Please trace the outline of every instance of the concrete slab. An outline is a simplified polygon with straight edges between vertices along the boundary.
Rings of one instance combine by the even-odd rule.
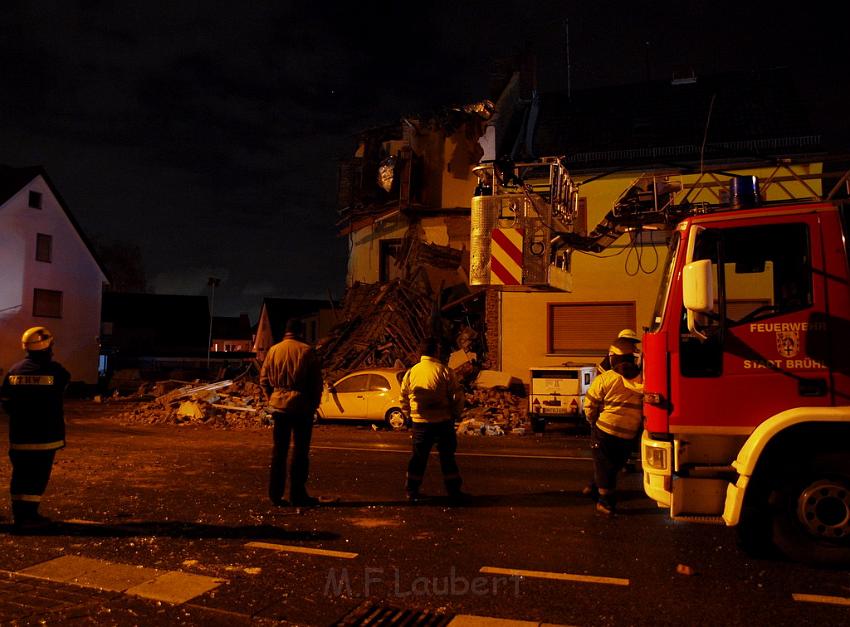
[[[73,579],[71,583],[83,586],[97,588],[102,590],[122,592],[130,588],[155,579],[165,572],[157,569],[147,568],[126,564],[105,562],[102,567],[86,572],[80,576]]]
[[[179,572],[168,572],[153,580],[142,583],[126,590],[126,594],[134,595],[145,598],[179,604],[201,595],[213,589],[226,582],[226,580],[205,576]]]
[[[67,555],[23,569],[17,572],[26,575],[59,582],[70,582],[86,573],[102,567],[110,562],[77,556]]]

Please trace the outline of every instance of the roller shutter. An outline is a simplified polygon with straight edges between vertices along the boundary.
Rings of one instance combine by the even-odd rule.
[[[636,329],[636,307],[634,302],[617,302],[613,303],[553,303],[549,305],[549,353],[585,352],[605,352],[620,330],[627,328]]]

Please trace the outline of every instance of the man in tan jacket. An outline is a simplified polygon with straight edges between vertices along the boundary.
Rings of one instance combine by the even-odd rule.
[[[292,505],[302,507],[317,505],[320,499],[310,496],[306,489],[309,467],[309,454],[314,414],[321,400],[323,384],[320,360],[311,347],[302,340],[303,324],[300,320],[289,319],[283,341],[270,347],[263,364],[260,375],[260,384],[272,409],[273,425],[273,448],[270,473],[269,498],[277,507],[290,504],[283,498],[286,486],[287,462],[290,438],[293,442],[293,455],[291,465],[290,501]]]

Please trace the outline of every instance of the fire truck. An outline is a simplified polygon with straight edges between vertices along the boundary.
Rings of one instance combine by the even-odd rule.
[[[669,250],[652,318],[643,337],[644,407],[645,422],[641,445],[644,491],[675,519],[737,526],[744,547],[756,552],[777,551],[794,560],[828,564],[850,564],[850,258],[850,202],[835,199],[846,194],[849,173],[836,177],[827,193],[778,202],[762,202],[756,177],[730,177],[727,195],[718,203],[688,203],[688,192],[671,177],[640,177],[594,230],[583,236],[572,229],[578,188],[557,158],[531,164],[500,165],[481,164],[479,194],[472,200],[472,280],[504,288],[569,288],[569,258],[574,252],[602,250],[631,228],[663,227],[671,231]],[[504,261],[497,241],[506,239],[503,229],[519,243],[513,260]],[[548,167],[549,178],[537,176],[536,183],[526,182],[522,173]],[[521,267],[518,282],[502,268],[511,261]]]

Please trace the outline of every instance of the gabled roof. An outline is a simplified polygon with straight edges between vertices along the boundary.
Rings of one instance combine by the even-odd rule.
[[[278,342],[282,339],[287,321],[291,318],[296,318],[314,314],[321,310],[328,309],[332,306],[327,300],[311,299],[265,298],[262,304],[267,314],[272,333],[273,341]]]
[[[821,151],[821,140],[809,123],[806,110],[787,70],[781,68],[765,71],[732,72],[679,81],[654,81],[631,85],[598,88],[574,93],[571,99],[557,93],[541,95],[533,148],[536,155],[566,155],[566,162],[576,168],[593,164],[626,165],[638,162],[675,162],[699,160],[702,146],[705,140],[704,160],[759,157],[765,155],[815,153]]]
[[[104,277],[109,281],[109,276],[97,255],[93,246],[72,214],[64,200],[42,166],[16,167],[0,164],[0,205],[5,203],[39,176],[41,176],[58,202],[64,213],[91,255]]]

